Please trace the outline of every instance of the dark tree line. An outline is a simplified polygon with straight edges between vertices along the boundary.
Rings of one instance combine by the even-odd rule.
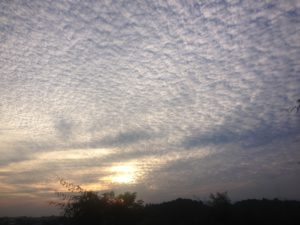
[[[117,195],[113,192],[108,192],[100,195],[96,192],[91,191],[87,191],[78,186],[60,179],[60,183],[67,189],[67,192],[57,192],[56,194],[60,199],[60,201],[49,202],[50,204],[54,204],[62,209],[62,215],[65,220],[65,224],[76,225],[86,224],[91,225],[115,225],[130,224],[132,225],[139,224],[142,218],[143,208],[143,201],[136,199],[136,193],[127,192]]]
[[[223,225],[253,225],[257,224],[288,225],[295,225],[300,224],[300,202],[296,201],[266,200],[268,199],[256,200],[246,200],[233,203],[232,204],[226,192],[222,193],[210,194],[208,202],[203,202],[199,200],[183,199],[180,198],[175,200],[158,204],[145,204],[140,200],[136,200],[136,193],[127,192],[117,195],[113,192],[105,193],[101,195],[95,192],[85,191],[79,187],[61,180],[61,183],[68,189],[68,193],[56,193],[63,200],[52,203],[62,208],[64,224],[75,224],[122,225]]]
[[[267,224],[278,225],[282,224],[289,225],[295,225],[300,224],[300,202],[296,201],[289,201],[269,200],[265,199],[261,200],[244,200],[233,204],[219,205],[213,205],[205,204],[200,201],[196,201],[188,199],[177,199],[177,200],[155,205],[149,205],[145,206],[146,216],[143,224],[148,225],[152,224],[161,225],[165,224],[186,225],[198,225],[202,224],[207,225],[224,225],[228,224],[237,225],[246,225]]]

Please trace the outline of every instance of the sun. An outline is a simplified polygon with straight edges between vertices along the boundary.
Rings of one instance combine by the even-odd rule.
[[[136,179],[136,174],[137,170],[135,166],[133,165],[119,165],[115,166],[112,166],[110,170],[113,174],[110,178],[111,182],[116,183],[126,184],[135,183]]]
[[[121,183],[125,184],[134,183],[134,176],[130,175],[121,175],[119,176],[113,176],[111,180],[113,181],[111,182],[117,183]]]

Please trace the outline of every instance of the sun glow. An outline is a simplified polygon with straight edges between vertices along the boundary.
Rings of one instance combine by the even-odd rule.
[[[136,176],[137,170],[136,166],[132,165],[118,165],[117,166],[113,166],[110,170],[113,174],[109,179],[111,182],[116,183],[121,183],[126,184],[135,183],[136,181]]]
[[[113,176],[112,178],[112,182],[121,183],[133,183],[134,181],[134,176],[132,175],[121,175],[119,176]]]

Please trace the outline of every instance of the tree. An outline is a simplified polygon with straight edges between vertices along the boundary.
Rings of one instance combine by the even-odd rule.
[[[295,110],[296,112],[300,111],[300,99],[297,100],[297,105],[293,106],[290,110],[291,112]]]
[[[117,196],[116,196],[114,192],[107,192],[100,195],[97,192],[85,190],[78,185],[68,182],[63,179],[59,179],[60,184],[67,189],[67,192],[56,192],[56,194],[60,200],[49,203],[54,204],[62,209],[63,215],[67,222],[67,223],[76,225],[87,224],[91,225],[98,224],[114,225],[129,224],[136,225],[140,217],[141,211],[143,207],[143,201],[136,201],[136,193],[126,192]]]
[[[209,206],[211,206],[212,212],[212,219],[216,221],[219,224],[229,224],[231,216],[231,201],[229,197],[227,192],[221,192],[223,193],[216,192],[218,193],[214,194],[211,193],[209,197],[210,199],[210,201],[208,203]]]
[[[210,206],[215,207],[220,207],[227,206],[231,204],[231,201],[229,197],[227,192],[218,192],[215,194],[211,193],[209,197],[210,199],[208,203]]]

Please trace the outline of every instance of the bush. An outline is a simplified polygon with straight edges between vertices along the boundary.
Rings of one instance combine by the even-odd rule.
[[[144,202],[136,200],[136,193],[126,192],[116,196],[114,192],[108,192],[100,195],[96,192],[84,190],[79,186],[61,179],[60,182],[67,190],[67,192],[57,192],[56,194],[61,200],[50,203],[53,204],[61,208],[65,219],[68,224],[76,225],[87,224],[92,225],[96,224],[115,225],[129,224],[133,225],[138,223],[141,218],[143,203]]]

